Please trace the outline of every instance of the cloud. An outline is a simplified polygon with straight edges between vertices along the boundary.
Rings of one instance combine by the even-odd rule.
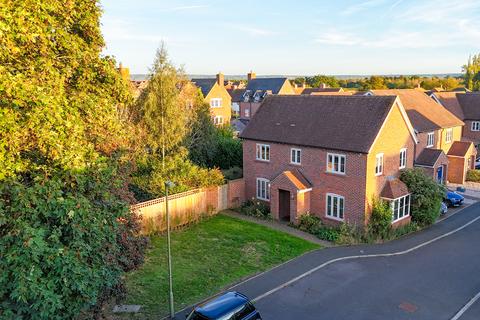
[[[350,46],[359,44],[360,40],[359,37],[355,37],[354,35],[346,33],[336,31],[332,31],[326,33],[319,37],[314,40],[314,42],[325,44],[334,45],[346,46]]]
[[[352,5],[346,8],[342,11],[339,13],[342,15],[351,15],[358,12],[362,11],[366,9],[375,7],[380,5],[384,3],[386,1],[384,0],[369,0],[363,2]]]
[[[245,32],[250,35],[253,36],[258,37],[258,36],[262,37],[274,35],[277,33],[270,30],[256,27],[252,26],[240,25],[229,25],[230,28],[240,31]]]

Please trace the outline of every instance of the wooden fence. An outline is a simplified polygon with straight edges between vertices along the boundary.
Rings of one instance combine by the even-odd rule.
[[[245,185],[243,179],[237,179],[229,182],[224,185],[216,187],[202,189],[198,189],[172,195],[168,197],[169,203],[169,210],[172,228],[178,227],[193,222],[197,221],[203,217],[213,215],[228,208],[237,207],[244,201],[244,191]],[[162,232],[166,229],[165,196],[131,206],[131,210],[136,212],[141,215],[142,219],[144,233]]]

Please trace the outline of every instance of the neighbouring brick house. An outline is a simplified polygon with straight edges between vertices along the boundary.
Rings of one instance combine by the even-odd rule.
[[[256,74],[252,72],[247,74],[248,82],[240,102],[240,118],[250,120],[257,111],[265,97],[269,95],[276,95],[280,94],[287,95],[296,95],[295,91],[289,80],[285,77],[281,78],[256,78]]]
[[[231,99],[230,95],[226,89],[224,85],[224,75],[220,73],[216,75],[216,78],[194,79],[192,81],[196,86],[200,88],[206,103],[210,105],[211,116],[213,121],[215,125],[221,125],[230,123],[231,117]]]
[[[462,133],[462,137],[464,141],[472,141],[478,149],[480,142],[480,93],[463,93],[454,91],[452,92],[432,92],[430,95],[435,101],[442,105],[448,110],[455,115],[465,123]]]
[[[464,124],[462,120],[427,96],[423,91],[416,89],[393,89],[391,90],[372,90],[368,92],[374,96],[393,95],[397,95],[405,109],[408,116],[415,130],[418,141],[415,152],[415,165],[422,168],[439,182],[445,183],[446,181],[463,184],[465,180],[458,180],[459,175],[454,173],[460,170],[464,170],[464,166],[458,167],[459,161],[449,161],[451,157],[447,155],[455,142],[462,140],[462,128]],[[471,155],[472,148],[468,148],[469,152],[461,157],[467,162]]]
[[[394,225],[410,222],[410,196],[407,188],[398,178],[401,168],[412,168],[416,141],[414,130],[404,109],[397,96],[326,96],[304,95],[299,96],[273,95],[266,98],[261,107],[241,136],[243,140],[243,161],[246,199],[255,198],[269,203],[273,218],[295,222],[300,215],[309,212],[318,216],[326,223],[345,222],[363,227],[368,221],[373,199],[381,197],[391,202],[394,213]]]

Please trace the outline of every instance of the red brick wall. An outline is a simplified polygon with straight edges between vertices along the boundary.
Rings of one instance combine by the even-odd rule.
[[[464,120],[465,124],[465,125],[463,128],[462,136],[468,140],[471,140],[476,145],[480,143],[480,131],[471,131],[472,120]]]
[[[235,208],[240,206],[246,200],[245,195],[245,181],[242,177],[241,179],[231,180],[233,181],[228,181],[228,207],[231,208]]]
[[[261,104],[260,102],[240,102],[239,106],[240,108],[240,118],[247,119],[251,119],[253,116],[258,110]],[[250,112],[249,116],[246,116],[245,111],[246,109],[250,110]]]
[[[310,212],[320,217],[325,221],[332,220],[326,217],[326,193],[333,193],[345,197],[345,221],[359,225],[363,225],[365,208],[365,181],[366,155],[355,153],[330,151],[334,153],[346,154],[346,175],[337,175],[326,172],[327,150],[313,148],[270,143],[270,162],[263,162],[255,160],[256,141],[247,140],[243,141],[243,156],[246,199],[255,197],[256,185],[256,178],[265,178],[271,181],[281,173],[286,170],[299,169],[312,184],[314,189],[310,192]],[[302,148],[302,165],[290,164],[290,147]],[[278,210],[278,194],[272,189],[270,202],[273,210]],[[295,193],[295,201],[291,201],[291,205],[297,204],[297,198]]]

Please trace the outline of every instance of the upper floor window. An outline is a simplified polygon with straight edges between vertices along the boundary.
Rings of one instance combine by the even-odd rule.
[[[294,164],[301,164],[301,149],[291,148],[291,163]]]
[[[427,134],[427,143],[426,147],[432,147],[434,146],[435,138],[434,140],[435,135],[434,137],[434,132],[431,132]]]
[[[267,179],[261,178],[257,178],[256,181],[257,182],[256,187],[256,195],[258,199],[265,200],[267,201],[270,200],[270,181]]]
[[[222,125],[224,124],[224,120],[222,116],[215,116],[214,119],[214,124],[217,125]]]
[[[471,124],[471,131],[480,131],[480,121],[473,121]]]
[[[265,161],[269,161],[270,159],[270,146],[265,144],[256,144],[256,159],[258,160]]]
[[[327,193],[326,200],[326,216],[337,220],[343,220],[344,218],[344,213],[345,197],[330,193]]]
[[[341,154],[336,154],[328,153],[327,156],[327,172],[342,174],[345,174],[346,168],[346,156]]]
[[[383,165],[384,157],[383,153],[381,153],[376,155],[375,170],[375,175],[377,176],[383,174]]]
[[[454,129],[450,128],[446,130],[445,141],[447,143],[448,143],[452,142],[453,138],[453,130]]]
[[[222,105],[222,99],[220,98],[212,98],[210,101],[210,106],[213,108],[217,107],[221,107]]]
[[[402,169],[406,167],[407,155],[407,150],[408,149],[404,148],[400,150],[399,168]]]

